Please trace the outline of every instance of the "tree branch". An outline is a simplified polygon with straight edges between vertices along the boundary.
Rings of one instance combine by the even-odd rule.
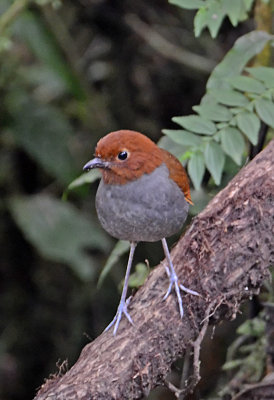
[[[48,380],[41,388],[35,400],[87,399],[138,399],[147,395],[155,386],[163,384],[173,362],[184,354],[185,350],[194,344],[196,355],[194,372],[199,376],[197,356],[207,321],[216,325],[221,319],[234,319],[241,302],[252,295],[258,293],[263,281],[269,277],[268,265],[274,262],[273,224],[274,208],[274,140],[244,168],[237,175],[208,205],[194,220],[185,234],[172,251],[172,257],[176,270],[184,285],[198,291],[202,296],[198,297],[187,294],[183,296],[185,316],[180,320],[175,296],[171,295],[166,301],[162,301],[167,285],[165,270],[162,266],[156,267],[131,301],[130,310],[135,325],[133,327],[123,318],[116,337],[112,337],[112,332],[103,333],[95,340],[84,348],[77,362],[65,375]]]
[[[210,74],[217,63],[203,56],[196,54],[185,49],[181,47],[177,46],[170,42],[159,33],[141,20],[135,15],[131,14],[128,14],[125,16],[125,20],[128,26],[138,35],[152,48],[166,58],[170,59],[186,66],[192,70],[195,69],[200,72],[206,74]]]

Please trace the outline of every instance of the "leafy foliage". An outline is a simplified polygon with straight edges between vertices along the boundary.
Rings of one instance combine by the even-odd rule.
[[[72,138],[73,131],[68,121],[60,111],[48,105],[42,105],[32,102],[22,104],[14,110],[14,125],[13,134],[16,142],[50,174],[65,184],[68,183],[75,177],[76,171],[73,158],[69,148],[69,143]],[[26,118],[26,114],[31,117]]]
[[[129,282],[129,287],[134,288],[138,288],[143,285],[149,273],[149,270],[146,264],[142,263],[138,263],[135,267],[135,272],[134,272],[130,275]]]
[[[113,266],[119,259],[119,258],[129,250],[130,246],[129,242],[121,240],[116,243],[116,244],[112,250],[100,274],[98,282],[98,286],[99,288],[102,284],[105,278]]]
[[[31,241],[38,251],[46,258],[53,261],[65,263],[72,268],[77,277],[83,280],[89,280],[94,276],[95,268],[95,260],[86,252],[87,248],[105,249],[109,242],[105,233],[95,227],[96,224],[87,219],[75,208],[71,205],[57,200],[49,196],[43,194],[30,197],[16,197],[10,200],[10,208],[14,218],[24,233],[27,239]]]
[[[188,160],[188,171],[195,188],[199,189],[206,167],[212,176],[216,184],[220,184],[225,163],[225,155],[230,156],[237,165],[241,165],[246,148],[246,140],[250,141],[253,145],[257,145],[261,121],[270,127],[274,127],[274,69],[269,67],[261,67],[245,68],[246,63],[263,48],[268,41],[273,39],[270,35],[260,32],[251,32],[238,40],[219,65],[214,69],[207,83],[207,92],[201,101],[200,105],[192,107],[197,115],[174,117],[173,121],[186,129],[182,130],[162,130],[168,137],[175,142],[185,145],[186,151],[180,158]],[[248,72],[249,76],[239,74]]]
[[[101,174],[99,170],[94,169],[89,171],[82,174],[71,182],[66,189],[63,194],[63,200],[67,200],[68,194],[70,192],[79,189],[77,188],[81,188],[85,185],[89,185],[97,180],[101,177]]]
[[[224,19],[228,17],[231,23],[234,27],[238,25],[238,23],[248,19],[248,14],[252,7],[255,0],[181,0],[169,0],[170,3],[185,9],[194,10],[198,10],[194,18],[194,31],[196,37],[200,36],[202,32],[207,27],[213,39],[216,37]]]
[[[265,330],[266,326],[262,312],[259,316],[250,320],[246,320],[243,324],[238,327],[237,332],[239,336],[230,346],[227,353],[227,359],[223,367],[224,371],[236,370],[236,372],[233,379],[238,382],[251,383],[257,382],[262,378],[266,365],[266,358],[264,349],[266,345]],[[233,384],[231,381],[231,388],[230,384],[223,388],[220,394],[223,396],[227,393],[231,393],[231,389],[233,389]]]

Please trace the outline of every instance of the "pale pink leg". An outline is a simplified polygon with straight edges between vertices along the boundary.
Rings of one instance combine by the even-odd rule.
[[[127,290],[128,286],[128,282],[134,254],[137,243],[133,242],[131,242],[130,246],[130,250],[128,262],[126,272],[124,284],[122,293],[120,301],[115,317],[105,329],[105,331],[109,330],[114,324],[113,335],[115,336],[118,329],[119,324],[123,314],[125,315],[129,322],[133,325],[133,322],[127,310],[128,301],[126,299]]]
[[[200,296],[197,292],[187,288],[181,284],[179,284],[177,275],[173,266],[166,240],[164,237],[162,240],[162,244],[166,259],[168,263],[168,267],[166,267],[167,274],[169,278],[169,286],[167,291],[163,299],[166,300],[169,295],[171,292],[173,286],[174,286],[178,301],[180,314],[181,318],[182,318],[184,313],[181,294],[180,289],[184,291],[193,295]]]

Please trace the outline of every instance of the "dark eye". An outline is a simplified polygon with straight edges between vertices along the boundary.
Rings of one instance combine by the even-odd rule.
[[[128,155],[127,151],[121,151],[118,155],[118,159],[122,161],[126,160],[128,156]]]

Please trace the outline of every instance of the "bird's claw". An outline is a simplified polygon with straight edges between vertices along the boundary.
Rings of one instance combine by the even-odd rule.
[[[167,265],[163,266],[165,267],[166,273],[169,278],[170,278],[170,271]]]
[[[119,304],[117,311],[115,316],[108,326],[106,327],[104,331],[108,331],[114,324],[113,335],[114,336],[115,336],[117,332],[119,325],[121,319],[123,314],[125,315],[127,319],[131,324],[131,325],[135,325],[134,324],[130,315],[127,310],[127,307],[130,301],[131,297],[131,295],[126,301]]]
[[[180,316],[182,318],[184,314],[183,306],[182,301],[182,297],[180,291],[181,290],[185,292],[194,295],[199,296],[201,295],[197,292],[193,290],[187,288],[183,285],[178,283],[178,278],[176,274],[171,272],[167,266],[165,266],[166,271],[169,278],[169,286],[167,291],[164,297],[163,298],[165,301],[170,294],[172,290],[173,285],[174,286],[178,301],[179,306]]]
[[[185,292],[193,295],[198,296],[200,297],[201,295],[197,292],[188,288],[187,288],[183,285],[181,284],[179,285],[181,290]]]

